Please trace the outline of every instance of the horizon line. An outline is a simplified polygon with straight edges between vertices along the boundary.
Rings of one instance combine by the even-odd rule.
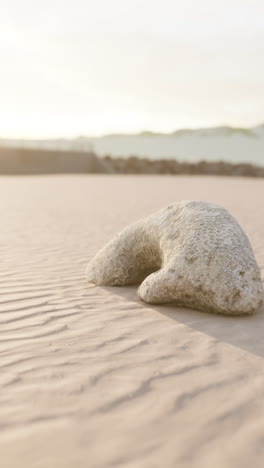
[[[177,128],[174,130],[161,132],[163,131],[145,130],[141,130],[133,132],[116,132],[104,133],[96,135],[82,134],[77,134],[74,136],[58,136],[50,137],[52,136],[40,137],[8,137],[0,136],[0,141],[4,140],[19,141],[48,141],[65,140],[88,139],[92,139],[116,136],[140,136],[149,135],[170,136],[178,133],[185,132],[205,131],[209,131],[223,129],[238,131],[252,131],[257,128],[264,127],[264,120],[263,122],[250,126],[238,126],[225,124],[221,124],[212,126],[182,127]]]

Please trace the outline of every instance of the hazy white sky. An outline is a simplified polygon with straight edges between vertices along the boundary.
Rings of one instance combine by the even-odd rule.
[[[131,132],[146,129],[160,131],[170,131],[179,127],[212,126],[225,123],[234,125],[249,126],[264,121],[264,0],[44,0],[0,0],[0,137],[34,137],[73,136],[81,134],[98,134],[116,132]]]

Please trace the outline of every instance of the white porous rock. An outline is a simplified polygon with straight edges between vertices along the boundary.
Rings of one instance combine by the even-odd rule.
[[[252,314],[263,302],[263,287],[259,268],[256,262],[249,240],[236,220],[221,206],[201,201],[179,201],[158,212],[127,227],[103,248],[88,265],[86,275],[88,281],[97,285],[114,286],[130,285],[142,282],[138,290],[138,294],[141,300],[153,304],[174,303],[178,305],[229,315]]]

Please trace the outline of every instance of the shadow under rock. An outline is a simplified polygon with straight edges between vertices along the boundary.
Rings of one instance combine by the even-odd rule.
[[[174,306],[175,305],[155,305],[142,302],[137,295],[137,286],[130,286],[128,287],[103,287],[104,290],[110,293],[121,297],[127,300],[134,302],[139,306],[155,311],[177,322],[185,325],[193,329],[206,334],[219,340],[261,357],[264,357],[264,305],[254,315],[240,316],[229,316],[204,312],[198,310]]]

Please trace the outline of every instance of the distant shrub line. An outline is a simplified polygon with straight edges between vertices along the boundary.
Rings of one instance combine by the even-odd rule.
[[[126,174],[161,174],[184,175],[210,175],[235,176],[264,177],[264,167],[257,166],[249,163],[231,163],[223,161],[209,162],[211,161],[187,162],[182,162],[172,159],[163,159],[153,160],[145,158],[140,158],[133,156],[126,158],[114,158],[110,156],[106,156],[103,158],[113,173]]]

